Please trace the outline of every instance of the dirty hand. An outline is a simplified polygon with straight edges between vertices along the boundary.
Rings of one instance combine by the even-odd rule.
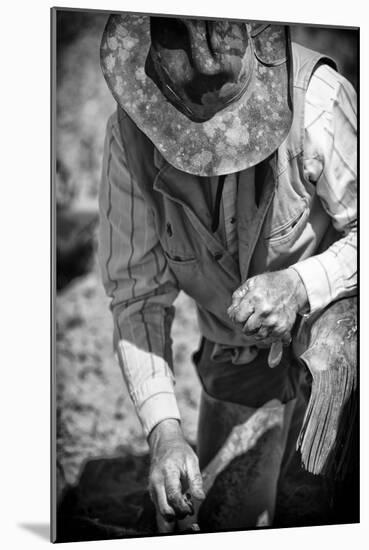
[[[168,419],[159,423],[151,432],[148,439],[151,457],[151,463],[149,481],[149,493],[162,519],[160,523],[161,531],[170,532],[175,528],[175,519],[180,519],[193,513],[191,497],[201,500],[205,498],[202,485],[202,479],[196,454],[185,440],[178,421],[174,419]]]
[[[308,299],[305,287],[298,273],[293,269],[286,269],[275,272],[270,272],[255,276],[249,279],[233,293],[231,306],[227,310],[231,319],[244,325],[243,330],[248,336],[254,336],[257,347],[268,347],[274,342],[280,341],[287,346],[291,340],[291,332],[296,319],[296,315],[307,305]]]

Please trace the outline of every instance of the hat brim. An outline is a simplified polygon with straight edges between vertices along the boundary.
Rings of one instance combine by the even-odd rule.
[[[192,121],[174,107],[164,96],[153,81],[145,74],[145,63],[150,47],[150,15],[114,14],[109,18],[103,34],[100,51],[102,71],[115,100],[153,143],[166,160],[177,169],[200,176],[212,176],[233,173],[257,164],[272,154],[286,138],[292,123],[292,104],[289,87],[290,67],[286,50],[286,61],[275,65],[263,63],[256,54],[252,80],[245,93],[236,101],[214,115],[210,120],[200,123]],[[274,39],[280,48],[280,32],[270,32],[268,36],[268,49],[272,52]]]

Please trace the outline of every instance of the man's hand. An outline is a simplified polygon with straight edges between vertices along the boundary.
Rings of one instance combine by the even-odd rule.
[[[231,306],[227,309],[231,319],[244,325],[243,330],[249,336],[254,336],[256,345],[260,347],[268,347],[274,342],[280,341],[287,346],[291,340],[291,332],[296,319],[296,315],[307,305],[308,299],[305,287],[298,273],[293,269],[287,269],[275,272],[270,272],[250,278],[233,293]]]
[[[150,494],[158,512],[160,513],[164,520],[161,524],[161,530],[169,532],[173,530],[175,525],[175,519],[179,519],[193,513],[193,508],[191,500],[192,495],[195,499],[203,500],[205,496],[202,485],[202,479],[196,454],[185,440],[178,421],[174,419],[167,419],[158,424],[151,432],[148,439],[150,448],[151,460],[149,487]]]

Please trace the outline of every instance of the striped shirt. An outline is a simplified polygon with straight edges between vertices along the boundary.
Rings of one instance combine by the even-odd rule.
[[[104,286],[111,299],[111,307],[114,319],[114,346],[132,399],[146,436],[157,423],[167,418],[180,418],[173,387],[174,381],[171,348],[170,329],[173,310],[172,305],[179,291],[176,281],[168,266],[155,231],[153,214],[143,197],[139,187],[129,173],[115,112],[108,121],[105,142],[102,179],[99,196],[100,219],[99,240],[99,258]],[[356,157],[357,153],[356,130],[356,94],[350,83],[326,65],[322,65],[313,74],[306,95],[304,149],[307,160],[304,164],[305,177],[316,184],[316,191],[326,212],[330,215],[333,225],[343,236],[324,252],[294,264],[306,287],[311,313],[320,310],[334,300],[350,294],[356,287]],[[237,234],[235,220],[237,194],[237,179],[234,173],[225,178],[219,219],[218,236],[233,255],[237,253]],[[254,169],[248,169],[247,177],[253,183]],[[216,178],[214,178],[213,194],[216,192]]]

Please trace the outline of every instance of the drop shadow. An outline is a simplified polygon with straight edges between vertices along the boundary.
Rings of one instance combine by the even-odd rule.
[[[36,535],[40,538],[49,542],[50,540],[50,525],[45,523],[20,523],[22,524],[18,524],[18,526]]]

